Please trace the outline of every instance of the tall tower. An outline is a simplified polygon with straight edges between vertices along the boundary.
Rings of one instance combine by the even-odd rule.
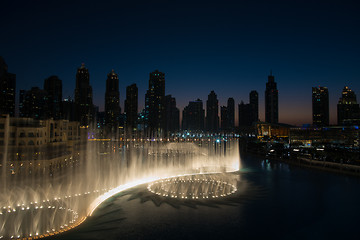
[[[15,116],[15,97],[16,79],[16,75],[11,73],[8,73],[8,67],[3,58],[0,55],[0,114],[8,114],[13,117]]]
[[[337,106],[337,111],[338,125],[352,125],[359,124],[360,122],[360,113],[359,104],[357,103],[356,94],[350,88],[346,86],[342,91],[342,95],[339,100]]]
[[[50,76],[50,77],[44,80],[44,89],[47,93],[47,103],[48,117],[52,118],[56,120],[60,119],[62,116],[62,108],[61,104],[62,102],[62,81],[56,76]]]
[[[115,73],[113,69],[107,76],[106,84],[105,101],[105,124],[106,128],[108,131],[108,133],[116,133],[118,129],[119,124],[120,112],[119,97],[120,99],[119,88],[119,79],[116,73]]]
[[[268,82],[266,83],[265,100],[265,121],[269,123],[278,123],[278,94],[277,85],[271,72],[270,71],[270,75],[268,77]]]
[[[257,122],[259,119],[259,108],[258,101],[259,103],[258,96],[258,92],[254,90],[250,92],[249,97],[250,103],[252,110],[252,122]]]
[[[129,128],[133,129],[137,127],[138,104],[138,89],[135,83],[126,88],[126,98],[125,103],[126,123],[126,127]]]
[[[148,114],[148,125],[151,135],[161,135],[163,128],[164,130],[165,120],[165,74],[156,70],[150,73],[149,82],[149,88],[146,95],[146,104],[145,102],[146,111]]]
[[[227,111],[228,125],[228,129],[230,130],[234,130],[235,126],[235,103],[233,98],[228,98],[227,105]]]
[[[210,91],[212,92],[208,95],[207,105],[206,120],[206,129],[209,131],[217,131],[219,128],[219,124],[218,105],[218,101],[217,96],[214,91]]]
[[[77,71],[76,76],[75,100],[75,102],[76,106],[77,104],[78,110],[78,117],[77,117],[80,122],[81,126],[89,126],[93,119],[93,101],[92,88],[89,83],[89,72],[87,68],[85,66],[83,62],[81,66]]]
[[[312,90],[312,103],[313,121],[313,125],[321,127],[324,126],[328,126],[329,124],[329,97],[328,88],[326,87],[320,87],[320,85],[317,89],[317,87],[313,87]]]

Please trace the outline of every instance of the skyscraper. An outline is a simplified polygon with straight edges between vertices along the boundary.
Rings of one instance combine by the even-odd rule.
[[[357,104],[356,94],[350,88],[346,86],[342,91],[342,95],[339,100],[337,106],[337,111],[338,125],[352,125],[359,124],[360,122],[360,110],[358,102]]]
[[[195,100],[197,101],[190,101],[188,105],[183,109],[182,124],[182,130],[189,130],[200,131],[204,130],[204,126],[205,112],[203,108],[203,102],[199,99]]]
[[[278,123],[278,94],[277,85],[275,81],[274,82],[274,77],[270,71],[270,75],[268,77],[268,82],[266,83],[265,98],[265,121],[269,123]]]
[[[47,109],[48,111],[47,116],[54,119],[55,120],[61,119],[62,117],[62,81],[56,76],[50,76],[50,77],[44,80],[44,89],[47,93]]]
[[[313,125],[321,127],[324,126],[328,126],[329,124],[329,97],[328,88],[326,87],[322,87],[318,86],[320,87],[313,87],[312,90],[312,103],[313,121]]]
[[[212,92],[208,95],[207,105],[206,118],[206,127],[207,131],[217,131],[219,128],[219,122],[218,105],[218,101],[217,96],[214,91],[210,91]]]
[[[259,119],[259,113],[258,96],[258,92],[254,90],[250,92],[249,96],[250,104],[252,107],[252,111],[253,115],[252,118],[252,122],[257,122]]]
[[[225,106],[221,106],[220,109],[220,113],[221,119],[220,117],[221,124],[220,128],[224,131],[229,129],[229,121],[228,108]]]
[[[179,130],[179,110],[176,106],[176,99],[170,95],[166,95],[168,96],[165,96],[165,133],[169,133],[174,132]]]
[[[165,81],[165,74],[156,70],[150,73],[149,82],[149,88],[146,94],[146,101],[145,105],[147,114],[148,122],[147,126],[152,136],[158,135],[158,136],[162,134],[162,130],[164,129],[165,121]]]
[[[8,114],[13,117],[15,116],[15,97],[16,79],[16,75],[8,72],[8,67],[3,58],[0,55],[0,114]]]
[[[20,115],[24,117],[38,119],[42,120],[48,118],[47,99],[47,92],[37,87],[32,87],[31,90],[26,91],[24,96],[23,103],[22,111]]]
[[[21,117],[25,117],[24,114],[24,103],[25,99],[26,91],[22,89],[22,90],[19,91],[19,116]]]
[[[235,103],[233,98],[228,98],[227,105],[228,124],[228,130],[234,130],[235,126]]]
[[[126,127],[129,128],[133,129],[137,127],[138,107],[138,89],[136,85],[137,84],[133,84],[129,86],[127,86],[126,91],[125,109],[126,119]]]
[[[239,122],[239,127],[248,127],[252,125],[253,121],[253,106],[250,104],[244,104],[244,103],[242,100],[241,102],[238,106]]]
[[[243,100],[238,106],[239,122],[239,126],[243,127],[247,127],[252,126],[253,123],[258,121],[258,95],[257,91],[254,90],[250,92],[249,97],[249,102],[248,104],[244,104]]]
[[[93,101],[92,88],[89,83],[89,72],[87,68],[85,66],[83,62],[81,66],[77,71],[76,78],[75,98],[75,102],[78,108],[78,120],[80,121],[80,125],[83,126],[87,126],[92,122],[93,118]]]
[[[106,84],[105,101],[105,125],[108,132],[109,133],[116,133],[118,129],[119,124],[120,110],[119,100],[120,96],[119,89],[119,79],[116,73],[115,73],[113,69],[107,76]]]

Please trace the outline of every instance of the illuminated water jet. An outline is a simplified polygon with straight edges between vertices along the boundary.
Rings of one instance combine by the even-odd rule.
[[[192,189],[182,191],[182,195],[175,195],[185,198],[198,199],[202,197],[223,197],[237,190],[235,185],[207,174],[234,171],[239,169],[239,157],[237,141],[228,139],[227,142],[218,143],[211,138],[206,138],[198,143],[188,142],[144,141],[138,142],[109,142],[105,144],[97,142],[88,142],[86,152],[80,155],[80,166],[56,178],[43,175],[38,178],[22,179],[13,180],[3,174],[1,186],[3,190],[0,194],[0,238],[8,239],[13,238],[35,239],[54,235],[68,230],[75,227],[85,220],[103,201],[119,192],[141,184],[152,182],[151,189],[159,187],[164,191],[156,190],[159,194],[169,195],[173,188],[180,189]],[[157,182],[161,180],[172,183],[163,186]],[[192,178],[188,175],[197,175]]]

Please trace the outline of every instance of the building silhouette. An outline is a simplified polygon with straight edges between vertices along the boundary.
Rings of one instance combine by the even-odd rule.
[[[235,102],[233,98],[228,98],[227,105],[227,110],[228,124],[227,129],[231,131],[232,130],[234,130],[235,126]]]
[[[356,94],[349,87],[345,86],[342,92],[342,94],[338,102],[337,107],[337,113],[338,125],[358,125],[360,122],[360,110],[358,102],[357,104]]]
[[[107,131],[107,133],[116,133],[118,129],[119,125],[120,115],[121,112],[119,98],[120,98],[119,87],[119,79],[116,73],[115,73],[113,69],[107,76],[106,84],[105,101],[105,124]]]
[[[245,104],[242,100],[241,102],[238,106],[239,122],[239,127],[248,127],[252,125],[253,121],[253,106],[249,103],[250,104]]]
[[[165,74],[157,70],[149,74],[149,88],[147,91],[145,98],[146,118],[147,122],[146,126],[151,136],[158,136],[162,135],[165,124]]]
[[[93,119],[93,97],[92,88],[89,82],[89,72],[87,68],[85,66],[83,62],[81,66],[81,67],[77,69],[76,78],[75,98],[75,102],[78,108],[77,114],[77,118],[80,122],[81,127],[82,126],[89,126]]]
[[[266,83],[265,98],[265,121],[269,123],[278,123],[278,94],[277,85],[271,72],[270,71],[270,75],[268,77],[268,82]]]
[[[49,118],[53,118],[54,120],[58,120],[62,118],[62,81],[56,76],[50,76],[50,77],[44,80],[44,89],[47,93],[47,111],[48,111],[47,115]]]
[[[257,91],[254,90],[250,92],[249,97],[249,102],[250,103],[246,104],[242,101],[241,102],[238,106],[239,122],[239,126],[242,127],[248,127],[253,125],[253,123],[258,121],[258,95]]]
[[[204,126],[205,112],[203,108],[203,104],[202,100],[198,99],[194,101],[190,101],[188,105],[183,109],[182,124],[182,130],[198,131],[202,131],[204,130]]]
[[[329,97],[328,88],[326,87],[322,87],[318,86],[320,87],[313,87],[312,90],[312,107],[313,121],[313,125],[318,127],[327,126],[329,125]]]
[[[62,118],[66,120],[73,121],[78,121],[78,112],[77,114],[78,108],[73,99],[72,100],[70,96],[68,97],[63,99],[62,104]]]
[[[224,131],[229,129],[229,120],[228,107],[226,106],[221,106],[220,109],[220,120],[221,124],[220,126],[223,131],[224,129]]]
[[[170,95],[166,95],[168,96],[165,96],[165,133],[167,134],[178,131],[179,129],[179,121],[180,117],[179,110],[176,106],[176,99]]]
[[[48,113],[49,112],[47,106],[48,101],[47,96],[47,92],[37,87],[32,87],[31,90],[26,91],[23,98],[22,104],[23,106],[20,113],[20,116],[28,118],[33,118],[39,120],[44,120],[49,118]]]
[[[19,115],[20,117],[24,117],[23,112],[24,114],[24,104],[26,92],[26,90],[23,90],[23,89],[19,91]]]
[[[207,109],[206,114],[206,130],[209,131],[217,131],[219,128],[219,124],[218,101],[217,96],[214,91],[211,91],[208,97],[206,109]]]
[[[252,107],[252,114],[253,112],[252,120],[253,122],[257,122],[259,119],[259,106],[258,102],[259,102],[258,96],[258,92],[254,90],[252,90],[249,95],[250,104]]]
[[[13,117],[15,116],[15,99],[16,79],[16,75],[8,72],[8,67],[3,58],[0,55],[0,114],[8,114]]]
[[[125,109],[126,119],[126,127],[132,129],[133,129],[137,128],[138,108],[138,89],[136,85],[137,84],[133,84],[129,86],[127,86],[126,91]]]

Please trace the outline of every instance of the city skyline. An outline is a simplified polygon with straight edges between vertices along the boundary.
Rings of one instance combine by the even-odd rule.
[[[4,33],[7,37],[0,40],[1,45],[5,46],[1,53],[9,67],[9,72],[17,74],[16,96],[20,89],[29,89],[34,86],[42,87],[44,79],[56,74],[63,82],[63,97],[74,96],[75,71],[83,61],[90,71],[90,84],[93,88],[94,104],[104,111],[104,98],[106,75],[113,68],[118,75],[120,84],[120,103],[123,110],[126,86],[136,83],[139,88],[139,112],[143,107],[148,78],[147,74],[155,69],[164,72],[166,76],[166,92],[176,98],[178,107],[181,111],[190,101],[198,98],[205,101],[209,92],[214,89],[219,98],[219,105],[224,106],[229,97],[233,97],[236,104],[246,100],[249,92],[255,89],[259,94],[259,111],[261,120],[265,120],[264,105],[265,81],[271,69],[278,85],[279,95],[279,122],[301,125],[312,122],[311,103],[311,89],[315,86],[325,86],[329,88],[330,124],[337,124],[336,104],[345,85],[350,87],[356,94],[360,94],[360,74],[357,70],[360,34],[357,30],[359,23],[358,4],[309,2],[274,3],[260,2],[261,6],[254,3],[239,3],[217,4],[213,2],[191,5],[161,2],[131,4],[107,3],[99,5],[90,2],[86,5],[78,3],[24,3],[21,9],[9,1],[5,1],[3,9],[9,9],[1,15]]]
[[[31,90],[35,89],[44,90],[39,86],[34,86],[30,88],[32,89],[19,89],[16,87],[18,93],[16,94],[15,99],[16,102],[15,107],[16,108],[15,112],[20,116],[20,112],[21,105],[20,101],[19,101],[21,97],[22,91],[28,92]],[[330,117],[330,125],[337,125],[338,123],[338,108],[337,103],[335,106],[331,106],[331,104],[329,101],[329,105],[330,113],[332,108],[335,108],[334,117],[337,119],[331,119]],[[259,107],[260,106],[258,109],[259,119],[261,121],[267,122],[265,118],[265,99],[263,99],[264,103],[263,107],[260,101]],[[106,112],[106,106],[105,108],[106,102],[106,89],[104,93],[103,99],[104,105],[93,103],[95,105],[93,106],[98,108],[100,112]],[[313,112],[311,115],[311,122],[297,122],[293,123],[289,122],[283,122],[279,121],[279,123],[281,123],[292,124],[296,126],[300,126],[306,124],[311,124],[313,121]],[[121,99],[121,94],[120,97],[120,109],[121,113],[125,113],[126,97],[127,94],[124,94],[124,100]],[[88,76],[86,77],[90,80],[91,76],[89,69],[87,69],[85,63],[82,63],[80,67],[76,70],[78,71],[82,69],[86,69]],[[221,109],[222,105],[226,105],[227,101],[223,104],[218,103],[218,111],[219,123],[220,125],[221,117]],[[235,126],[240,126],[238,125],[239,121],[239,109],[236,109]],[[74,95],[70,96],[70,95],[67,96],[63,95],[63,99],[67,99],[69,97],[75,102],[75,98],[76,86],[74,90]],[[145,104],[138,104],[138,111],[136,112],[141,113],[144,109],[145,111]],[[45,79],[44,80],[44,85],[47,81],[52,78],[59,79],[57,75],[52,75]],[[276,77],[272,74],[272,70],[271,70],[269,75],[268,76],[268,82],[270,78],[274,81],[274,77]],[[239,105],[243,104],[244,100],[242,98],[239,103],[235,102],[235,105]],[[144,99],[144,103],[145,103],[146,95],[146,91],[144,95],[143,94]],[[180,121],[181,123],[183,117],[181,113],[180,117]],[[124,87],[127,88],[133,85],[137,85],[134,83],[128,86]],[[254,93],[252,92],[257,92],[256,90],[252,90],[249,94]],[[121,89],[120,84],[116,84],[120,87],[119,92],[121,92]],[[186,106],[186,105],[182,108],[180,108],[181,112]],[[323,87],[328,88],[325,86],[319,86],[319,89]],[[114,74],[114,68],[110,71]],[[281,112],[281,109],[278,110],[280,116]],[[216,90],[211,90],[211,92],[215,92],[216,94]],[[169,95],[169,92],[165,92],[166,95]],[[311,111],[313,111],[313,106],[311,106]],[[87,83],[91,85],[91,81],[87,80],[90,83]],[[344,88],[349,88],[348,86],[344,86]],[[166,74],[165,73],[164,78],[166,79]],[[141,95],[137,96],[141,99]],[[108,79],[109,78],[109,74],[107,74]],[[317,87],[312,87],[312,89],[316,88]],[[356,94],[353,90],[352,93]],[[118,83],[120,81],[118,78]],[[275,84],[275,89],[276,87],[276,82]],[[263,110],[263,113],[260,111]],[[207,114],[207,111],[204,112]],[[158,71],[157,69],[154,71]],[[264,117],[260,116],[264,115]],[[119,74],[116,74],[117,79],[117,75]],[[62,79],[59,80],[62,81]],[[45,84],[44,87],[45,90]],[[340,93],[343,94],[343,92]],[[93,92],[92,95],[94,95]],[[310,101],[313,102],[313,100]],[[206,110],[206,108],[203,109]],[[267,82],[266,85],[268,84]],[[265,93],[264,96],[266,95]],[[75,80],[76,83],[76,79]]]

